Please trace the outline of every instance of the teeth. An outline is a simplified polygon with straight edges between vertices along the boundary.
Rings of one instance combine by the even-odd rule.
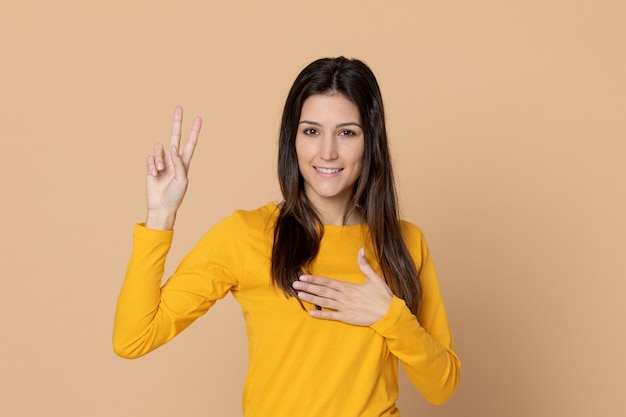
[[[334,173],[341,171],[341,169],[340,168],[334,169],[328,168],[324,168],[316,167],[315,169],[320,172],[323,173],[329,174]]]

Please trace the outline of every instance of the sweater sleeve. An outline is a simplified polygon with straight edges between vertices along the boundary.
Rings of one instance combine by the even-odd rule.
[[[417,390],[431,403],[442,404],[450,398],[455,391],[460,379],[460,362],[454,351],[454,344],[433,264],[424,237],[417,228],[412,243],[410,238],[407,243],[412,254],[418,270],[423,293],[421,307],[417,316],[413,314],[402,299],[394,297],[386,315],[371,326],[375,331],[386,339],[390,351],[400,360],[408,377]]]
[[[167,342],[186,328],[237,285],[238,265],[242,263],[245,249],[234,236],[241,236],[237,223],[232,216],[221,222],[206,233],[200,241],[183,259],[173,275],[161,286],[165,262],[173,237],[173,231],[161,231],[149,229],[140,224],[136,225],[133,234],[133,247],[126,274],[118,299],[114,322],[113,339],[113,347],[116,354],[125,358],[136,358],[142,356]]]

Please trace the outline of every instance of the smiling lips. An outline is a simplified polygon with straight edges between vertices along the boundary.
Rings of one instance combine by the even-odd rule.
[[[317,171],[324,174],[333,174],[339,172],[343,170],[343,168],[328,168],[318,167],[314,167],[316,171]]]

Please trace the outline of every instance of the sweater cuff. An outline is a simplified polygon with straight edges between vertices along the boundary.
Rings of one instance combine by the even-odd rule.
[[[413,326],[417,323],[417,318],[414,316],[406,305],[405,301],[399,297],[393,296],[391,304],[387,313],[378,321],[370,326],[377,333],[386,338],[392,335],[396,335],[398,333],[393,329],[405,328],[406,330],[409,321],[411,321]]]
[[[146,241],[156,243],[171,244],[173,238],[174,230],[160,230],[148,228],[145,225],[145,223],[137,223],[134,227],[133,233],[133,237],[135,241]]]

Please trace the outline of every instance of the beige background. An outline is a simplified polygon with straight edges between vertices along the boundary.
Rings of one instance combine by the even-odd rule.
[[[461,385],[455,397],[440,408],[426,404],[402,377],[401,407],[405,416],[624,416],[625,331],[626,135],[626,7],[622,1],[388,1],[212,1],[0,1],[0,106],[3,234],[1,256],[3,334],[0,349],[0,416],[240,416],[240,394],[247,362],[242,320],[236,304],[230,296],[173,342],[136,362],[115,358],[111,348],[112,314],[130,249],[132,224],[144,217],[144,159],[155,141],[167,141],[172,110],[177,103],[185,106],[188,127],[192,116],[202,115],[206,121],[191,172],[193,182],[179,218],[169,271],[209,227],[236,208],[250,209],[280,197],[275,176],[276,136],[283,99],[298,70],[317,57],[343,55],[365,59],[378,76],[386,103],[404,217],[420,225],[429,238],[463,365]]]

